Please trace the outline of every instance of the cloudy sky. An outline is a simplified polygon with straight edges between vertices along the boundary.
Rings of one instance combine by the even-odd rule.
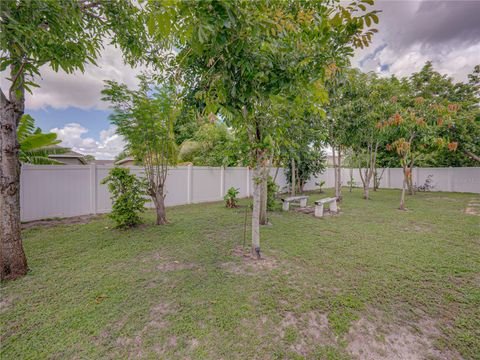
[[[459,81],[464,81],[475,65],[480,63],[480,0],[465,1],[461,0],[442,1],[438,0],[376,0],[375,8],[382,11],[379,15],[380,23],[377,27],[379,31],[369,48],[357,51],[352,61],[353,65],[365,71],[377,71],[387,76],[393,74],[404,76],[419,70],[427,60],[431,60],[436,70],[449,75]],[[123,149],[123,142],[108,121],[108,105],[101,101],[100,91],[103,87],[103,80],[110,79],[126,83],[131,86],[135,86],[135,76],[140,70],[127,67],[123,64],[120,52],[115,48],[107,47],[98,62],[98,66],[87,66],[85,72],[68,75],[61,72],[56,73],[47,68],[42,69],[41,87],[27,97],[26,112],[31,114],[43,130],[56,132],[65,145],[85,154],[92,154],[98,159],[111,159]],[[6,87],[2,75],[2,88]]]

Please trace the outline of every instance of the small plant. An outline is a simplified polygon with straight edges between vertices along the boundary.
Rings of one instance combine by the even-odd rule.
[[[319,187],[319,193],[324,193],[323,186],[325,185],[325,181],[323,180],[322,180],[319,182],[314,184]]]
[[[141,223],[140,213],[144,211],[144,205],[147,200],[145,197],[146,193],[145,190],[146,186],[145,182],[137,178],[134,174],[130,174],[130,169],[126,168],[120,168],[116,167],[111,169],[108,176],[102,180],[101,184],[108,184],[108,188],[111,194],[111,198],[113,202],[112,211],[109,216],[116,222],[116,228],[126,228],[133,227]]]
[[[224,198],[226,205],[227,208],[233,208],[237,207],[238,198],[237,197],[239,193],[239,189],[232,187],[230,188],[229,188]]]
[[[424,184],[420,186],[416,186],[415,189],[417,191],[424,192],[431,191],[434,187],[432,177],[433,179],[433,175],[429,174],[427,177]]]
[[[267,186],[267,211],[272,211],[275,209],[276,201],[275,202],[276,193],[278,192],[279,186],[276,184],[271,176],[268,177]]]

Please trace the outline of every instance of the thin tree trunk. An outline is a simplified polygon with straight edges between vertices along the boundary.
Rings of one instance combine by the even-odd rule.
[[[154,194],[153,198],[152,196],[154,202],[156,213],[156,225],[164,225],[168,223],[166,216],[166,210],[165,203],[164,201],[165,197],[163,193],[163,189],[160,189]]]
[[[468,150],[463,150],[463,153],[472,159],[480,163],[480,156],[477,155]]]
[[[336,191],[336,197],[338,202],[342,200],[341,185],[341,150],[339,146],[338,153],[338,162],[336,170],[337,171],[336,182],[337,180]]]
[[[337,198],[338,192],[338,182],[337,163],[335,150],[335,148],[332,144],[332,155],[334,174],[334,181],[335,195],[338,201],[338,196]]]
[[[367,200],[369,199],[369,187],[367,183],[368,175],[368,168],[365,172],[365,176],[362,172],[362,164],[360,160],[359,162],[359,174],[362,182],[363,188],[363,198]]]
[[[0,122],[0,188],[1,192],[0,201],[0,277],[2,280],[7,279],[13,279],[26,274],[28,270],[26,257],[24,251],[21,238],[20,197],[20,178],[21,166],[18,155],[19,147],[16,132],[17,127],[24,110],[23,93],[23,86],[20,86],[21,96],[17,99],[15,94],[10,93],[10,100],[7,99],[4,93],[0,90],[1,101],[0,105],[1,109],[0,113],[1,117]]]
[[[267,225],[268,221],[267,214],[267,185],[267,179],[268,175],[264,174],[262,174],[261,190],[260,201],[260,220],[259,218],[260,225]]]
[[[403,173],[404,175],[403,184],[401,196],[400,205],[399,209],[401,210],[405,210],[405,196],[407,184],[407,179],[406,166],[407,165],[403,164]]]
[[[352,192],[353,184],[353,170],[350,166],[349,172],[350,176],[349,192]]]
[[[291,196],[295,196],[296,178],[296,172],[295,161],[292,157],[291,164]]]
[[[261,159],[257,159],[257,164],[254,169],[253,174],[253,200],[252,223],[252,246],[251,250],[252,256],[259,258],[261,257],[260,252],[260,217],[261,195],[261,189],[262,185],[261,178],[262,174],[261,167]]]
[[[409,170],[408,185],[409,195],[415,195],[415,190],[413,184],[413,170],[414,160],[412,159],[410,163],[408,168]]]

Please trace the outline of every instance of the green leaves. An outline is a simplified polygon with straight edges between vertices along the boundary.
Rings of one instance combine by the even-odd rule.
[[[62,142],[57,139],[57,135],[54,133],[42,133],[40,128],[35,128],[34,118],[27,114],[22,116],[22,117],[17,128],[17,135],[20,146],[19,157],[21,162],[33,164],[63,164],[47,157],[52,154],[58,154],[65,153],[69,149],[54,146]]]

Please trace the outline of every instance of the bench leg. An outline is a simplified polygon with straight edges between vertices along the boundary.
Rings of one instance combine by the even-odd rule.
[[[323,217],[324,208],[323,204],[316,204],[315,207],[315,217]]]
[[[289,209],[289,202],[285,201],[284,201],[282,205],[282,210],[284,211],[288,211]]]
[[[300,202],[300,207],[303,208],[307,206],[307,199],[301,199]]]
[[[334,213],[338,213],[338,210],[337,203],[338,202],[334,201],[330,203],[330,211]]]

